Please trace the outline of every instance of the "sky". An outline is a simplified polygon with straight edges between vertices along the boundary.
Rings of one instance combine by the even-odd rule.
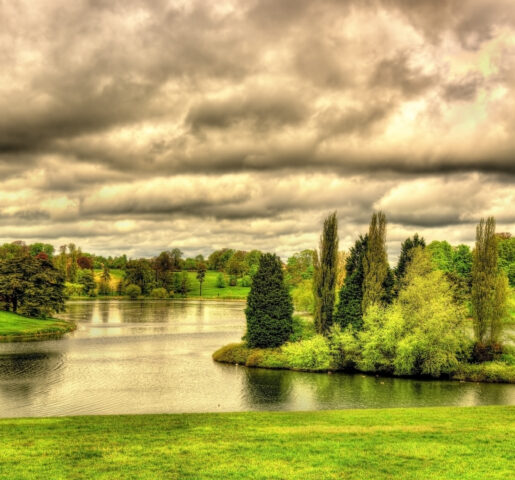
[[[445,239],[453,244],[474,242],[475,226],[481,217],[495,215],[499,231],[515,231],[515,3],[511,0],[242,0],[238,1],[38,0],[0,1],[0,243],[18,240],[47,242],[57,246],[73,241],[85,251],[108,255],[151,256],[176,246],[190,256],[224,247],[273,251],[284,258],[296,251],[317,246],[323,218],[335,209],[338,213],[341,249],[349,248],[360,233],[365,233],[372,212],[383,209],[388,219],[388,250],[391,261],[397,256],[402,240],[418,231],[428,241]]]

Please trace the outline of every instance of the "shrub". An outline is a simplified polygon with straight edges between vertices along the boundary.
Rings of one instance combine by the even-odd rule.
[[[294,306],[297,311],[302,312],[306,312],[313,313],[314,309],[314,301],[312,281],[308,279],[299,283],[296,287],[292,289],[291,293]]]
[[[241,282],[241,286],[244,287],[251,287],[252,283],[252,278],[248,275],[246,275],[242,278]]]
[[[284,283],[281,260],[274,254],[263,254],[260,259],[259,268],[254,277],[247,301],[246,315],[247,323],[247,331],[246,336],[248,343],[251,348],[259,347],[264,348],[280,346],[286,341],[292,332],[292,320],[293,306],[287,288]]]
[[[229,281],[229,285],[233,287],[237,285],[237,277],[235,275],[231,275]]]
[[[452,378],[458,380],[465,380],[477,382],[504,383],[515,383],[515,366],[497,361],[478,364],[461,364]]]
[[[313,337],[315,333],[314,323],[299,316],[296,315],[292,317],[292,332],[289,337],[288,342],[296,342]]]
[[[321,335],[316,335],[310,339],[298,342],[285,344],[282,348],[286,360],[289,367],[308,370],[326,370],[330,368],[331,364],[331,356],[328,341]]]
[[[246,343],[233,343],[224,346],[219,349],[213,353],[212,358],[216,361],[223,363],[227,363],[240,364],[245,365],[248,357],[251,351],[247,347]]]
[[[345,370],[354,368],[360,357],[360,346],[358,341],[354,334],[353,328],[350,325],[343,331],[339,325],[333,325],[328,337],[332,368]]]
[[[64,290],[65,294],[67,297],[78,296],[82,295],[84,291],[84,289],[83,284],[66,282]]]
[[[460,361],[468,355],[469,342],[465,330],[465,316],[462,308],[454,303],[451,289],[442,272],[434,271],[418,277],[413,276],[405,289],[401,291],[398,300],[385,309],[373,306],[366,314],[364,320],[364,328],[359,337],[362,344],[362,357],[358,364],[359,368],[366,371],[386,371],[401,375],[412,375],[421,374],[435,377],[455,371]],[[416,253],[405,277],[410,278],[409,269],[416,268],[417,255],[426,255],[421,251]]]
[[[129,298],[134,299],[139,298],[137,297],[141,295],[141,288],[137,285],[133,284],[131,284],[126,287],[125,292],[129,297]]]
[[[226,286],[226,282],[223,273],[219,273],[217,276],[216,283],[216,287],[219,288],[225,288]]]
[[[161,288],[163,287],[159,288],[155,288],[151,291],[150,296],[151,297],[157,299],[164,299],[168,297],[168,293],[165,288]]]

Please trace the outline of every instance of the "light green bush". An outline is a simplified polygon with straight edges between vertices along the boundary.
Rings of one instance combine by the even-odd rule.
[[[312,338],[298,342],[285,344],[282,348],[284,354],[288,365],[292,368],[311,370],[328,370],[331,366],[331,356],[327,340],[322,335],[315,335]]]
[[[125,292],[131,299],[136,299],[140,294],[141,296],[141,289],[138,285],[132,284],[131,284],[126,287]]]
[[[308,312],[313,313],[314,309],[314,300],[312,282],[310,278],[299,283],[296,287],[291,290],[291,294],[294,305],[296,311],[303,312]]]
[[[168,297],[168,293],[165,288],[161,288],[154,288],[150,293],[150,297],[158,299],[164,299]]]
[[[332,368],[339,369],[352,369],[360,359],[360,346],[357,338],[355,337],[352,326],[350,325],[343,331],[339,325],[333,325],[333,326],[328,337]]]

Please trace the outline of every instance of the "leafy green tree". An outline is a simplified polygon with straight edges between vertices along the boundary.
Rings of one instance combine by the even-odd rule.
[[[78,267],[77,260],[79,256],[79,253],[75,244],[71,242],[68,246],[68,252],[69,250],[67,265],[67,280],[75,284],[77,280],[77,275]]]
[[[325,219],[323,230],[320,241],[320,254],[315,254],[313,258],[314,272],[313,283],[314,305],[314,322],[317,333],[327,335],[333,323],[336,278],[338,265],[338,229],[336,211]]]
[[[246,338],[250,348],[262,348],[277,347],[287,341],[293,330],[293,307],[291,299],[284,281],[281,261],[277,255],[267,253],[261,256],[258,270],[254,277],[247,301],[246,315],[247,323],[247,331]]]
[[[471,296],[475,336],[479,345],[487,344],[492,345],[498,344],[502,327],[502,320],[506,310],[506,283],[498,266],[497,238],[495,234],[495,221],[494,217],[489,217],[486,221],[482,218],[476,229],[476,244],[473,256],[472,277],[472,292]]]
[[[311,279],[313,278],[314,270],[313,260],[314,250],[306,249],[293,255],[287,259],[285,280],[288,286],[291,287],[298,285],[305,280]]]
[[[191,284],[189,276],[185,270],[181,272],[175,272],[174,275],[173,286],[174,284],[174,293],[186,296],[190,288]]]
[[[55,249],[52,245],[39,242],[32,244],[29,247],[30,254],[33,256],[36,256],[41,253],[45,253],[50,260],[53,257]]]
[[[108,266],[104,263],[102,270],[102,272],[100,276],[99,288],[98,289],[100,295],[110,295],[111,293],[111,289],[110,285],[111,277],[110,272]]]
[[[199,296],[202,296],[202,285],[205,279],[206,272],[207,268],[206,264],[204,262],[200,262],[197,264],[197,268],[196,279],[198,280],[199,284]]]
[[[296,286],[291,290],[291,294],[294,306],[297,311],[313,313],[314,309],[314,302],[312,281],[311,279],[307,279],[302,281]]]
[[[89,270],[80,270],[78,274],[78,282],[82,287],[82,293],[93,298],[96,294],[96,284],[94,278],[93,271]]]
[[[228,262],[234,253],[234,250],[226,248],[212,252],[208,258],[208,268],[211,270],[221,271],[225,271],[227,266]]]
[[[0,260],[0,299],[8,310],[21,313],[31,317],[45,317],[57,312],[64,310],[66,297],[65,292],[64,278],[48,259],[33,257],[27,254],[16,257]]]
[[[235,251],[227,263],[226,267],[226,271],[232,276],[238,277],[243,275],[247,270],[247,265],[245,261],[246,252],[239,250]]]
[[[171,252],[163,251],[153,260],[152,264],[154,269],[156,273],[155,279],[157,284],[161,286],[166,286],[167,281],[169,272],[173,271],[174,263],[170,253]]]
[[[125,292],[128,297],[133,300],[138,298],[141,294],[142,292],[141,287],[135,284],[130,284],[125,288]]]
[[[505,273],[508,276],[510,285],[515,287],[515,237],[512,237],[510,233],[501,233],[496,235],[497,237],[498,250],[499,266]]]
[[[445,272],[453,271],[453,250],[451,245],[446,241],[432,241],[427,247],[431,255],[432,260],[438,270]]]
[[[259,250],[253,250],[249,252],[248,252],[245,257],[245,262],[247,266],[246,270],[251,277],[253,277],[257,271],[257,270],[259,266],[259,261],[262,254]]]
[[[385,284],[389,283],[388,287],[391,288],[391,277],[389,277],[389,266],[387,258],[386,245],[386,218],[383,212],[373,213],[369,229],[367,247],[363,260],[363,271],[364,275],[363,290],[362,311],[365,313],[368,307],[374,304],[381,304],[388,300],[389,294],[385,288]]]
[[[133,284],[138,285],[142,293],[146,295],[155,287],[155,275],[150,262],[146,259],[140,259],[138,260],[132,260],[128,261],[125,270],[125,285]]]
[[[225,279],[224,274],[220,272],[217,276],[216,281],[216,287],[219,288],[224,288],[226,287],[226,283]]]
[[[432,269],[432,265],[427,253],[419,246],[414,251],[405,278],[407,283],[393,304],[384,308],[377,304],[371,305],[364,318],[364,329],[358,334],[361,345],[361,358],[358,362],[358,367],[366,371],[394,373],[400,375],[429,375],[435,377],[454,372],[460,361],[467,356],[468,344],[464,309],[454,302],[451,289],[443,272]]]
[[[183,253],[180,249],[176,248],[174,248],[169,252],[172,263],[172,269],[175,271],[182,270],[183,264],[184,262],[182,258],[183,254]]]

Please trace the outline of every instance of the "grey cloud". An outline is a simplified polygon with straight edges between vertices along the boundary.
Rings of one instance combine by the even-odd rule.
[[[478,90],[483,83],[482,77],[476,74],[470,74],[456,82],[447,84],[444,88],[444,98],[448,101],[471,101],[475,99]]]

